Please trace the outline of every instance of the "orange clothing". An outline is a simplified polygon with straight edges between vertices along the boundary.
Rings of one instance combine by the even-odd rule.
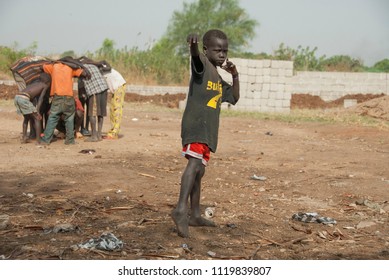
[[[81,69],[73,69],[67,65],[57,62],[53,64],[47,64],[43,65],[43,69],[46,73],[50,74],[52,79],[51,86],[50,97],[55,95],[60,96],[73,96],[73,77],[78,77],[82,74],[83,70]]]

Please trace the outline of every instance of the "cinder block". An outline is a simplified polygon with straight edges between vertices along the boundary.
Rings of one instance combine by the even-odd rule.
[[[284,96],[284,93],[281,91],[277,91],[275,94],[275,99],[278,100],[283,100]]]
[[[263,74],[263,68],[256,68],[256,72],[255,75],[258,76],[262,76]]]
[[[248,83],[251,83],[252,84],[256,82],[256,76],[252,75],[249,75],[248,78]]]
[[[270,92],[268,91],[263,90],[261,93],[260,97],[262,98],[260,99],[269,99],[270,97]]]
[[[270,75],[264,75],[263,78],[263,82],[266,83],[271,83],[271,79]]]
[[[262,86],[262,91],[270,91],[270,83],[263,83]]]
[[[241,74],[240,73],[239,78],[240,83],[247,83],[248,81],[248,75]]]
[[[271,66],[271,60],[262,60],[263,68],[270,68]]]
[[[270,71],[270,75],[273,76],[279,76],[279,69],[277,68],[271,68]]]
[[[256,76],[256,68],[254,68],[250,67],[248,70],[248,75],[251,76]]]
[[[260,75],[256,75],[256,77],[255,82],[258,83],[263,83],[263,76]]]

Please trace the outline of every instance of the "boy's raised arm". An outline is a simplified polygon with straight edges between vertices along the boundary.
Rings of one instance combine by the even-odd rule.
[[[198,47],[199,42],[198,35],[196,34],[189,34],[187,38],[187,42],[189,45],[190,49],[190,53],[196,69],[198,73],[199,72],[202,72],[203,68],[203,65],[200,59],[200,53]]]

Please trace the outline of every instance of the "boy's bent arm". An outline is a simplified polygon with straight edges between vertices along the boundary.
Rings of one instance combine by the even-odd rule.
[[[43,88],[38,100],[37,107],[37,111],[39,115],[40,113],[40,108],[42,104],[43,100],[44,97],[46,92],[49,87],[50,86],[45,85],[47,86],[43,86],[45,87]]]
[[[239,74],[235,74],[237,75],[232,75],[233,85],[232,83],[233,95],[235,100],[237,103],[240,97],[240,89]]]
[[[236,67],[232,62],[227,59],[226,64],[225,66],[222,66],[222,70],[223,69],[232,75],[232,84],[233,96],[236,102],[239,100],[240,96],[240,89],[239,74]]]

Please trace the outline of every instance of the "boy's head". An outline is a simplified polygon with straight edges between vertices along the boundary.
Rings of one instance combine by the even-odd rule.
[[[215,66],[221,66],[227,58],[228,48],[228,39],[225,33],[217,29],[213,29],[206,32],[203,37],[203,51],[206,56],[211,63]]]
[[[44,72],[42,74],[41,72],[39,79],[40,77],[40,81],[46,84],[50,84],[51,82],[51,76],[48,74]]]

